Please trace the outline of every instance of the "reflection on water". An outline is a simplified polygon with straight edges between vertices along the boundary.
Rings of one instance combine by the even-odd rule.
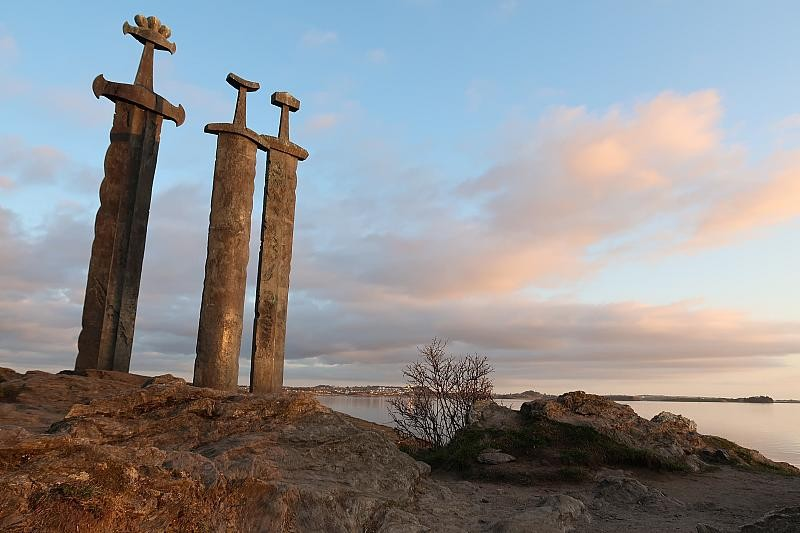
[[[373,422],[386,425],[392,425],[391,418],[388,413],[388,397],[336,396],[318,396],[318,401],[334,410],[359,418]]]
[[[680,414],[695,421],[701,433],[721,436],[749,448],[757,449],[770,459],[788,462],[800,467],[800,404],[768,404],[677,402],[649,402],[629,402],[630,406],[642,417],[650,418],[663,411]],[[319,401],[333,409],[359,418],[390,426],[391,419],[388,413],[388,397],[320,396]],[[500,404],[517,409],[525,400],[497,400]]]

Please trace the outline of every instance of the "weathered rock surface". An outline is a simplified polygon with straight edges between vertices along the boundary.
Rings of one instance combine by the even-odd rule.
[[[800,532],[800,506],[795,506],[778,510],[768,513],[756,522],[741,527],[740,533],[796,533]]]
[[[699,523],[696,529],[698,533],[796,533],[800,532],[800,507],[790,507],[771,511],[752,523],[733,529],[718,528],[714,526],[704,523]]]
[[[419,524],[402,513],[390,511],[410,500],[424,469],[383,434],[365,429],[347,416],[322,407],[313,397],[304,394],[248,395],[197,388],[171,376],[149,379],[115,379],[115,372],[91,377],[31,373],[5,380],[0,386],[18,389],[17,404],[7,404],[0,437],[0,531],[362,531],[366,530],[413,531]],[[55,400],[49,411],[36,412],[32,423],[27,424],[26,406],[47,395]],[[62,416],[43,433],[42,422],[59,410]],[[67,397],[72,393],[88,402],[65,407]],[[106,391],[91,401],[81,395],[91,390]],[[115,393],[105,389],[113,381]]]
[[[563,494],[543,498],[533,508],[497,522],[489,529],[493,533],[562,533],[572,531],[578,526],[588,524],[591,519],[584,503],[575,498]]]
[[[795,506],[800,490],[800,477],[776,475],[771,471],[722,467],[698,474],[659,473],[648,471],[601,470],[595,480],[516,482],[517,477],[466,480],[430,467],[397,450],[392,429],[330,411],[305,394],[253,395],[192,387],[172,376],[147,377],[101,371],[53,375],[42,372],[17,373],[0,368],[0,531],[245,531],[396,533],[407,532],[460,533],[466,531],[563,531],[617,533],[621,524],[631,533],[692,530],[699,522],[726,532],[739,530],[744,522],[755,531],[790,531],[797,512],[789,509],[763,516],[771,509]],[[497,435],[527,436],[521,413],[489,404],[476,412],[476,424]],[[471,460],[490,447],[492,453],[512,452],[518,459],[504,465],[475,465],[477,471],[513,474],[549,467],[513,450],[513,441],[507,440],[470,451]],[[686,421],[669,417],[660,423],[686,427]]]
[[[697,433],[697,426],[695,422],[681,415],[675,414],[664,411],[651,418],[651,422],[656,423],[662,432],[681,433]]]
[[[598,482],[594,489],[595,500],[591,503],[593,507],[599,507],[610,504],[617,505],[636,505],[653,510],[665,510],[685,507],[684,503],[668,496],[658,489],[649,487],[640,481],[628,475],[614,472],[599,477]]]
[[[53,423],[61,419],[74,403],[87,403],[94,399],[104,398],[118,394],[122,391],[139,388],[149,378],[142,376],[120,372],[97,370],[87,370],[78,375],[72,372],[67,372],[56,375],[39,371],[30,371],[23,375],[17,373],[10,369],[0,368],[0,425],[9,424],[20,426],[33,431],[44,431]]]
[[[695,423],[683,416],[663,412],[649,420],[639,417],[630,406],[617,403],[599,396],[577,391],[564,394],[554,399],[543,399],[524,403],[519,410],[523,417],[544,418],[559,422],[590,427],[622,444],[631,448],[645,450],[665,460],[681,464],[693,471],[699,471],[705,462],[713,461],[722,463],[761,466],[793,473],[800,473],[798,469],[789,464],[770,461],[757,451],[744,448],[719,438],[699,434]],[[497,418],[499,413],[493,413],[493,417]]]
[[[516,458],[510,454],[504,453],[496,449],[486,449],[476,457],[479,463],[493,465],[508,463],[516,460]]]

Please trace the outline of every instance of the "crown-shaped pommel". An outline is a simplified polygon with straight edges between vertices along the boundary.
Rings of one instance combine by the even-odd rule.
[[[176,45],[168,40],[171,35],[171,31],[169,27],[162,24],[160,20],[154,16],[146,17],[143,15],[137,15],[133,18],[137,26],[132,26],[126,21],[123,25],[123,34],[130,34],[143,44],[152,43],[156,49],[169,51],[173,55],[176,50]]]

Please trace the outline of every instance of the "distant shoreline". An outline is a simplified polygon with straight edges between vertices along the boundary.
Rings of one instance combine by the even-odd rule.
[[[602,395],[608,399],[618,402],[656,401],[663,402],[708,403],[747,403],[768,404],[779,403],[800,404],[800,399],[774,399],[768,396],[757,396],[737,398],[681,396],[653,395]],[[309,387],[284,387],[288,390],[307,392],[317,395],[336,396],[369,397],[392,397],[399,396],[405,393],[407,387],[395,386],[344,386],[318,385]],[[493,399],[514,400],[531,400],[555,398],[557,396],[531,391],[527,391],[519,393],[495,394]]]
[[[640,396],[634,397],[619,395],[610,395],[605,397],[618,402],[650,401],[671,402],[698,403],[746,403],[763,404],[786,403],[800,404],[800,400],[792,399],[781,399],[775,400],[771,398],[764,400],[757,398],[721,398],[701,397],[676,397]]]

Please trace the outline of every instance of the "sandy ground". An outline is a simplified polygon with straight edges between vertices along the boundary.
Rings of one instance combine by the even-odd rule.
[[[743,525],[755,521],[771,510],[800,505],[800,478],[751,473],[724,466],[716,471],[697,474],[662,474],[645,471],[628,471],[631,475],[649,487],[660,490],[668,498],[662,501],[643,503],[601,500],[595,497],[595,482],[567,483],[552,483],[535,486],[524,486],[476,481],[465,481],[452,476],[435,473],[426,484],[412,513],[420,517],[420,522],[438,532],[489,531],[496,522],[533,507],[541,497],[554,494],[566,494],[582,500],[588,507],[592,520],[590,524],[578,527],[578,532],[639,532],[646,533],[669,532],[696,532],[698,522],[724,530],[737,529]]]

